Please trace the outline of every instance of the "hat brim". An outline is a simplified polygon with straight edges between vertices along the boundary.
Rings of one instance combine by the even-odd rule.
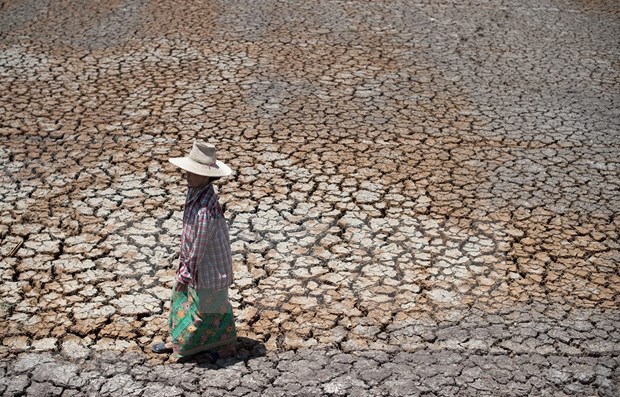
[[[169,162],[182,169],[189,172],[200,175],[204,176],[221,177],[228,176],[232,174],[232,170],[228,166],[222,162],[218,160],[214,166],[204,165],[193,160],[188,157],[180,157],[176,158],[170,158]]]

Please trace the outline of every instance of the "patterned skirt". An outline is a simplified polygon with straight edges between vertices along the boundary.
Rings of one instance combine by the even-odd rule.
[[[189,356],[204,351],[212,349],[216,350],[224,346],[235,343],[237,335],[231,305],[228,299],[228,290],[200,289],[195,289],[189,286],[180,292],[174,286],[171,300],[171,311],[168,323],[171,332],[174,357],[179,358]]]

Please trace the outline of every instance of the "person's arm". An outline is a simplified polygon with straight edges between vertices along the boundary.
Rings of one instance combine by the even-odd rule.
[[[189,251],[189,254],[185,261],[181,264],[179,271],[177,274],[177,289],[182,288],[179,284],[185,285],[190,284],[193,280],[197,280],[198,265],[205,255],[208,241],[209,224],[210,220],[206,209],[201,209],[197,214],[194,225],[194,236],[193,243]]]
[[[183,287],[179,287],[182,285],[186,285],[190,283],[192,279],[192,276],[189,269],[188,264],[189,266],[188,261],[181,261],[179,269],[177,272],[176,276],[177,286],[177,290],[179,290]]]

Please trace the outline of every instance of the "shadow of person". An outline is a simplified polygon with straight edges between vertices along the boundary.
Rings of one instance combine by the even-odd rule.
[[[236,346],[236,354],[226,358],[220,358],[216,352],[207,351],[184,358],[179,359],[175,362],[186,364],[194,364],[198,367],[202,368],[213,369],[225,368],[236,364],[240,362],[246,362],[252,359],[264,356],[266,355],[266,348],[263,342],[244,337],[237,337]]]

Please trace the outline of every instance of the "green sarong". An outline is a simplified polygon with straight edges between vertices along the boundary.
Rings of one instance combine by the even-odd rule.
[[[180,292],[174,286],[171,300],[171,311],[168,323],[171,332],[174,355],[178,358],[192,355],[207,350],[219,348],[236,342],[236,329],[231,305],[228,299],[228,289],[219,290],[209,289],[195,289],[189,286]]]

